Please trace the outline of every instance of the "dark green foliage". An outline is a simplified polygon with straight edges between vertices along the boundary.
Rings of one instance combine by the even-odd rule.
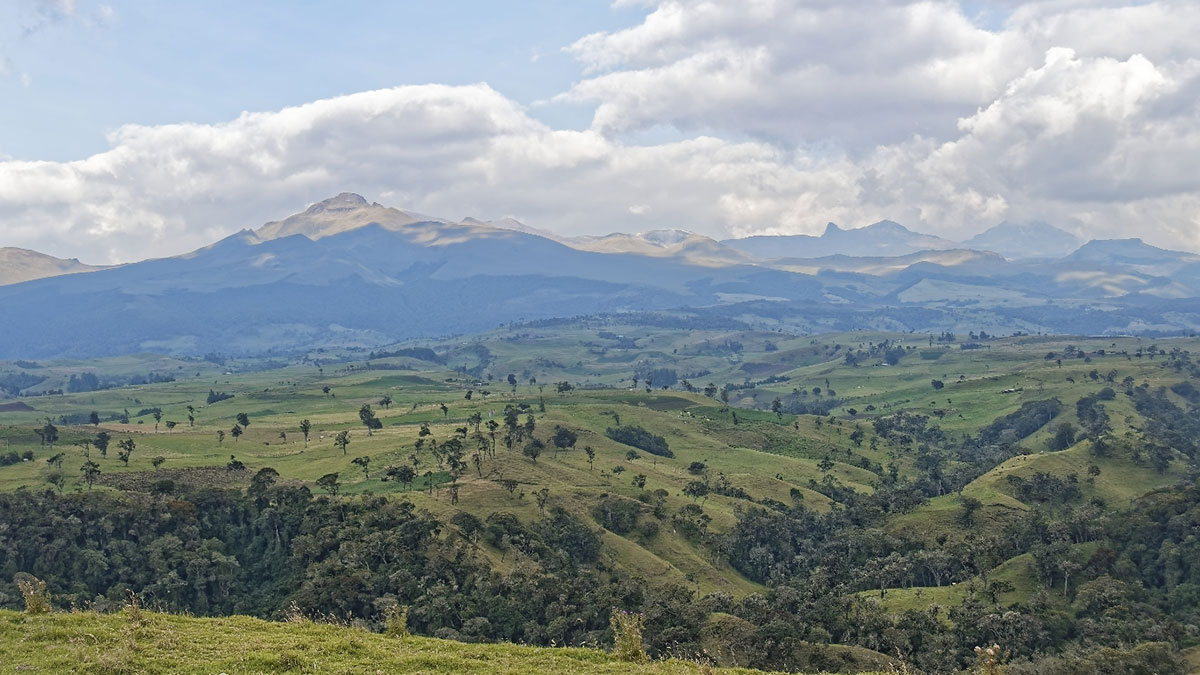
[[[210,391],[206,399],[206,403],[209,405],[233,398],[235,395],[222,392],[216,392],[210,389]]]
[[[1056,398],[1047,400],[1026,402],[1016,411],[996,420],[980,431],[977,438],[981,444],[1014,443],[1032,434],[1049,422],[1061,412],[1062,404]]]
[[[646,452],[662,457],[673,458],[674,454],[669,448],[666,439],[661,436],[656,435],[639,426],[628,425],[608,428],[605,433],[612,440],[641,449]]]
[[[636,501],[613,496],[606,496],[592,510],[593,517],[601,526],[615,533],[624,535],[633,531],[638,526],[641,515],[642,505]]]

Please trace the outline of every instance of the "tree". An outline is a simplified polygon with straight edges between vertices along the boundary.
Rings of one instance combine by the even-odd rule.
[[[570,382],[566,381],[556,382],[555,385],[557,393],[561,394],[568,393],[574,389],[574,386]]]
[[[358,466],[363,470],[365,479],[369,479],[369,468],[370,458],[365,456],[356,458],[351,462]]]
[[[385,395],[380,399],[379,404],[386,409],[390,409],[390,405],[392,404],[393,400],[389,395]]]
[[[584,451],[586,455],[589,466],[589,470],[594,469],[593,465],[596,454],[594,449],[590,446],[585,446]]]
[[[107,432],[102,432],[98,433],[93,443],[100,452],[101,456],[106,459],[107,453],[111,438]]]
[[[861,447],[865,435],[861,427],[856,426],[856,427],[849,436],[849,438],[856,447]]]
[[[136,448],[136,442],[131,438],[126,438],[118,443],[119,450],[118,453],[118,459],[128,466],[131,454]]]
[[[543,488],[535,493],[536,502],[543,518],[545,514],[545,509],[549,496],[549,492],[548,488]]]
[[[335,443],[342,451],[344,457],[347,453],[347,448],[350,443],[351,439],[349,431],[344,430],[339,432],[335,438]]]
[[[192,405],[188,405],[186,408],[188,412],[189,427],[194,427],[195,415],[195,407]]]
[[[444,418],[448,418],[448,408],[443,402],[441,405],[440,403],[440,408],[443,413]]]
[[[645,474],[636,474],[632,481],[632,485],[640,489],[644,489],[645,487],[647,478]]]
[[[772,402],[771,408],[773,412],[777,415],[777,418],[782,419],[782,402],[780,398],[776,397]]]
[[[251,422],[247,414],[243,412],[237,414],[236,419],[238,424],[244,428],[248,428]]]
[[[1065,422],[1057,425],[1054,436],[1049,441],[1049,448],[1053,451],[1059,451],[1064,450],[1070,447],[1074,444],[1076,436],[1076,430],[1074,426]]]
[[[361,423],[368,429],[368,436],[372,436],[374,429],[383,427],[376,417],[368,403],[364,405],[359,409],[359,415]]]
[[[319,478],[315,483],[330,496],[337,496],[340,489],[340,485],[338,481],[339,474],[335,472],[333,473],[328,473]]]
[[[305,448],[308,448],[309,438],[312,427],[311,423],[308,419],[304,419],[299,423],[299,428],[303,435],[305,444]]]
[[[322,391],[327,397],[331,395],[331,387],[327,386],[322,387]]]
[[[944,382],[940,380],[936,379],[931,379],[931,385],[934,390],[941,390],[944,386]]]
[[[537,439],[533,439],[524,446],[522,451],[525,456],[530,458],[535,465],[537,460],[545,446],[543,442]]]
[[[151,461],[153,468],[158,469],[166,460],[166,458],[162,456],[155,456]]]
[[[39,434],[42,438],[43,442],[48,444],[53,451],[54,443],[58,441],[59,435],[57,427],[52,424],[51,420],[47,417],[46,424],[39,430]]]
[[[88,459],[81,467],[82,478],[90,491],[95,482],[97,481],[101,472],[98,464]]]
[[[155,433],[159,432],[158,431],[158,426],[162,419],[163,414],[160,409],[155,409],[152,415],[155,420]]]
[[[958,516],[958,521],[961,526],[966,527],[972,527],[975,523],[975,514],[981,508],[982,503],[979,499],[969,496],[961,496],[960,501],[962,509]]]
[[[257,472],[251,479],[250,490],[250,494],[262,495],[276,483],[279,477],[279,473],[274,468],[268,467],[264,467]]]
[[[230,433],[234,438],[236,443],[242,434],[243,436],[243,429],[239,424],[235,424],[231,429]]]
[[[177,425],[177,422],[169,420],[165,422],[166,426],[168,429],[168,431],[172,431]]]
[[[630,462],[634,461],[640,458],[640,455],[634,450],[630,450],[626,452],[625,459]]]
[[[100,418],[97,411],[92,411],[89,416],[89,422],[94,426],[98,426],[100,422]]]
[[[226,468],[229,471],[244,471],[246,467],[245,467],[244,463],[236,459],[235,455],[230,455],[230,461],[227,463]]]
[[[518,481],[511,479],[504,479],[500,481],[503,488],[510,494],[510,499],[519,485]]]
[[[65,473],[61,469],[58,468],[52,469],[45,474],[45,481],[55,487],[59,493],[61,493],[66,479]]]
[[[47,464],[56,468],[61,468],[63,462],[65,458],[65,453],[59,453],[51,457],[46,460]]]
[[[221,446],[226,435],[225,430],[218,430],[216,433],[218,441],[218,445]]]
[[[416,470],[411,466],[406,464],[398,467],[389,468],[388,472],[388,476],[406,486],[406,490],[411,490],[412,484],[416,477]]]
[[[566,450],[574,448],[577,441],[577,434],[573,431],[564,427],[556,426],[552,438],[552,442],[556,449],[555,456],[559,450]]]
[[[510,373],[507,377],[507,381],[512,389],[513,393],[515,393],[517,385],[517,381],[514,374]]]
[[[683,488],[683,495],[690,497],[695,501],[698,499],[706,499],[709,493],[709,487],[707,483],[700,481],[691,481]]]

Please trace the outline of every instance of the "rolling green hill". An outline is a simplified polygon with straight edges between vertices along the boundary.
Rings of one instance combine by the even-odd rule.
[[[935,672],[945,664],[912,640],[940,624],[963,641],[947,658],[963,663],[976,640],[950,611],[1073,611],[1079,585],[1131,568],[1107,557],[1109,531],[1153,496],[1192,482],[1195,450],[1170,430],[1198,399],[1190,355],[1200,341],[1020,336],[1002,338],[872,333],[797,336],[768,331],[699,331],[586,320],[509,326],[481,336],[410,344],[375,352],[344,350],[255,359],[128,357],[92,361],[0,362],[0,380],[12,397],[0,401],[0,492],[43,496],[45,510],[87,520],[117,509],[195,509],[199,538],[183,546],[210,550],[203,537],[246,539],[204,555],[237,563],[250,584],[252,556],[267,554],[275,581],[242,605],[206,586],[202,606],[183,596],[162,596],[164,609],[277,616],[286,598],[304,597],[313,610],[376,622],[376,592],[303,588],[321,575],[431,602],[432,582],[406,586],[391,573],[388,553],[355,554],[352,532],[334,546],[321,519],[334,516],[368,533],[378,504],[411,503],[411,522],[429,523],[420,564],[444,576],[443,561],[511,578],[586,573],[615,589],[604,601],[648,608],[668,597],[695,614],[679,635],[694,648],[705,625],[719,625],[751,644],[778,644],[756,664],[858,670],[896,651]],[[502,627],[495,608],[485,625],[419,614],[419,628],[445,637],[551,641],[551,633],[517,625]],[[107,608],[116,591],[98,580],[117,571],[110,551],[93,583],[60,574],[49,579],[52,596]],[[570,642],[609,638],[592,614],[590,629],[554,628]],[[54,564],[9,553],[11,570],[56,569]],[[293,508],[285,538],[261,524]],[[875,650],[849,657],[830,641]],[[187,562],[154,562],[186,578]],[[461,576],[448,583],[465,596],[474,582]],[[119,458],[121,440],[134,443],[127,462]],[[1018,655],[1027,658],[1043,647],[1031,640]],[[95,443],[102,431],[112,439],[103,454]]]

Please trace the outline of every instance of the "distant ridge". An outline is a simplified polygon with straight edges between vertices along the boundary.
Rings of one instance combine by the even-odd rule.
[[[76,259],[62,259],[27,249],[6,247],[0,249],[0,286],[68,274],[84,273],[104,269],[104,266],[94,266],[85,264]]]
[[[967,248],[997,253],[1010,260],[1046,258],[1058,258],[1068,255],[1080,247],[1084,242],[1075,235],[1044,222],[1012,223],[1005,221],[963,242]]]
[[[805,235],[757,236],[721,241],[725,245],[763,259],[794,258],[818,258],[836,255],[863,257],[900,256],[928,250],[948,250],[962,247],[958,243],[938,237],[914,232],[894,221],[885,220],[865,227],[846,230],[833,223],[828,223],[824,232],[820,237]]]

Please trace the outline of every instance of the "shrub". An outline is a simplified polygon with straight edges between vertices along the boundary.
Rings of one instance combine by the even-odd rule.
[[[391,606],[387,609],[385,614],[386,622],[385,634],[399,639],[403,639],[409,636],[408,625],[408,615],[409,607],[405,605],[396,604]]]
[[[49,613],[52,609],[46,590],[46,583],[30,575],[25,578],[19,578],[16,582],[24,601],[25,613],[32,615]]]
[[[610,622],[614,636],[614,655],[618,660],[635,663],[646,663],[649,658],[642,641],[645,622],[644,615],[614,608],[610,618]]]
[[[635,447],[654,455],[673,459],[674,455],[669,448],[665,438],[651,433],[639,426],[620,426],[606,429],[606,435],[614,441]]]

